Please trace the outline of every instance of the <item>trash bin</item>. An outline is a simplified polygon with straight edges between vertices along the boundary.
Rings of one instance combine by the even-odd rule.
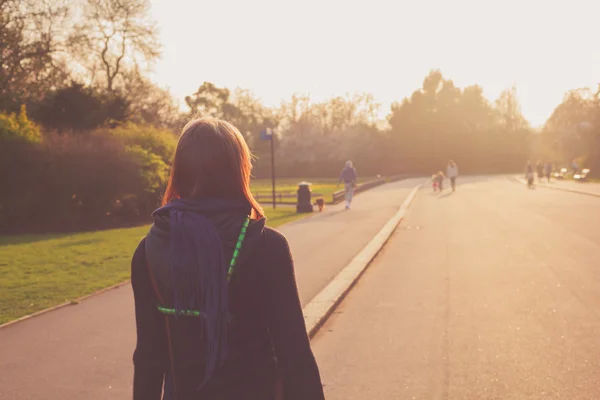
[[[311,196],[312,196],[311,190],[310,185],[311,187],[311,182],[302,182],[298,184],[297,197],[297,213],[309,213],[313,212],[313,208]]]

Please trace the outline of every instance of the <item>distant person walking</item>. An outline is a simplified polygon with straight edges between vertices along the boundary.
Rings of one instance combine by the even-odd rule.
[[[548,183],[550,182],[551,176],[553,170],[553,166],[552,163],[548,162],[547,162],[544,169],[544,173]]]
[[[534,180],[535,176],[534,167],[532,163],[528,161],[526,168],[526,176],[528,188],[533,188],[534,186]]]
[[[577,174],[579,170],[579,166],[575,159],[571,162],[572,174],[573,175]]]
[[[448,164],[447,169],[447,176],[450,180],[452,191],[456,191],[456,179],[458,175],[458,169],[457,165],[454,161],[450,160]]]
[[[187,124],[178,142],[162,207],[153,213],[154,223],[134,253],[131,270],[137,332],[137,343],[134,356],[133,400],[274,400],[279,392],[283,400],[324,400],[324,395],[318,368],[311,349],[296,285],[293,260],[287,240],[282,234],[265,226],[264,212],[253,197],[250,188],[251,154],[241,133],[229,123],[214,118],[201,118]]]
[[[540,181],[543,179],[544,175],[544,166],[542,162],[540,161],[538,161],[536,165],[537,174],[538,176],[538,180]]]
[[[441,192],[443,191],[443,186],[444,174],[441,170],[432,176],[432,180],[434,192],[438,191]]]
[[[343,182],[345,186],[345,193],[346,209],[350,209],[353,198],[353,193],[356,183],[358,176],[356,170],[353,166],[352,161],[347,161],[344,168],[341,173],[340,182]]]

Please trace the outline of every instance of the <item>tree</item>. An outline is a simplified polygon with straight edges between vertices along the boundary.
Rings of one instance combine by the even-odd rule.
[[[280,116],[276,109],[265,107],[261,101],[252,92],[248,90],[237,88],[234,92],[230,101],[231,105],[228,117],[233,124],[239,129],[255,152],[258,151],[265,151],[267,144],[260,141],[260,132],[266,128],[277,129],[280,124]]]
[[[449,159],[454,159],[460,164],[463,171],[475,171],[479,172],[516,170],[524,163],[528,146],[528,125],[520,110],[515,88],[503,92],[494,107],[484,98],[481,88],[477,86],[470,86],[462,90],[454,85],[452,81],[444,78],[440,71],[434,69],[424,80],[421,88],[400,103],[394,103],[389,117],[390,131],[390,143],[393,147],[397,165],[410,171],[431,172],[443,168]]]
[[[101,80],[108,92],[114,94],[118,85],[123,83],[122,78],[126,70],[126,64],[148,66],[160,56],[161,51],[156,24],[149,18],[150,0],[86,0],[83,9],[83,17],[86,22],[78,26],[77,30],[78,56],[90,70],[94,79],[97,71],[102,71]]]
[[[225,119],[235,113],[229,105],[230,91],[226,88],[220,88],[210,82],[204,82],[192,96],[186,96],[185,101],[190,109],[190,114],[192,117],[201,116],[210,116]]]
[[[273,110],[266,107],[248,90],[240,89],[236,89],[232,95],[228,88],[220,88],[209,82],[204,82],[194,94],[185,98],[186,103],[190,109],[189,116],[196,117],[209,116],[224,119],[231,123],[239,129],[246,139],[255,149],[261,145],[258,139],[261,130],[265,128],[276,128],[279,124],[279,118],[277,113]]]
[[[517,131],[528,126],[527,122],[521,111],[521,108],[518,99],[515,85],[512,88],[503,90],[496,102],[496,108],[501,118],[504,125],[509,132]]]
[[[24,104],[30,104],[43,98],[45,92],[62,85],[67,79],[67,72],[61,57],[68,49],[70,44],[68,24],[69,14],[68,2],[61,0],[0,0],[0,109],[15,112]]]
[[[139,68],[134,68],[126,71],[123,75],[123,89],[121,95],[127,103],[127,119],[139,123],[149,124],[158,127],[168,128],[178,131],[185,125],[186,119],[171,95],[168,90],[163,89],[159,87],[143,75]]]
[[[357,94],[353,96],[337,97],[318,103],[311,103],[308,96],[293,96],[291,100],[281,105],[279,115],[281,138],[278,151],[281,169],[289,175],[331,176],[337,174],[344,161],[351,159],[361,163],[361,171],[380,174],[385,163],[381,156],[383,136],[377,125],[378,105],[370,94]]]
[[[37,104],[32,115],[35,120],[48,128],[54,129],[61,133],[65,131],[73,131],[78,133],[94,129],[108,123],[125,121],[128,111],[126,100],[118,96],[108,96],[76,82],[72,82],[69,86],[48,92],[42,102]]]
[[[600,107],[599,92],[588,89],[572,90],[566,94],[562,103],[557,106],[545,124],[543,131],[543,145],[546,153],[556,154],[565,161],[570,161],[576,158],[587,158],[586,165],[591,168],[593,173],[598,173],[600,169]]]

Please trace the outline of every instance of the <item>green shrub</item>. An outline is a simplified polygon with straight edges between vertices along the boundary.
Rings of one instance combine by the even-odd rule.
[[[144,190],[149,193],[155,193],[162,190],[166,184],[169,176],[169,167],[161,158],[161,157],[146,150],[138,146],[132,146],[127,148],[128,153],[138,164],[140,168],[140,175],[142,179]]]
[[[19,141],[31,143],[40,143],[42,139],[39,127],[28,118],[25,106],[22,106],[19,114],[15,115],[14,113],[10,114],[0,113],[0,143],[10,141]]]
[[[148,221],[150,214],[158,205],[169,176],[169,163],[176,145],[176,138],[170,131],[129,123],[121,125],[113,129],[102,129],[81,134],[69,133],[61,134],[45,132],[43,138],[38,127],[28,119],[24,108],[19,116],[0,114],[0,186],[7,189],[0,191],[0,233],[25,233],[55,231],[73,231],[85,229],[100,229]]]
[[[139,147],[152,154],[158,155],[166,164],[170,164],[176,148],[177,142],[176,136],[170,130],[161,129],[147,125],[141,125],[128,122],[108,131],[109,134],[119,139],[128,147]]]

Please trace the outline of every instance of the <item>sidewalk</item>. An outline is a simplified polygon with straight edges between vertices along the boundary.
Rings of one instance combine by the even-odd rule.
[[[89,299],[80,304],[45,314],[0,330],[0,400],[40,400],[57,399],[66,400],[125,399],[131,397],[132,363],[131,359],[135,343],[135,328],[131,287],[127,285],[120,288]],[[413,187],[422,181],[413,179],[385,185],[363,193],[355,198],[352,210],[346,211],[343,204],[326,207],[326,211],[286,225],[280,229],[290,242],[295,259],[297,280],[302,304],[308,303],[370,240],[396,212]]]
[[[540,187],[558,190],[560,190],[600,197],[600,183],[594,182],[579,182],[571,180],[556,180],[554,179],[549,182],[543,181],[542,182],[536,181],[536,185]]]
[[[600,199],[557,192],[550,196],[543,192],[526,190],[505,179],[460,184],[455,193],[436,195],[425,189],[421,191],[407,216],[382,252],[313,340],[313,348],[319,364],[328,400],[403,399],[443,400],[534,399],[600,399],[600,347],[597,336],[600,329],[600,282],[597,271],[597,256],[600,252],[600,237],[595,224]]]

